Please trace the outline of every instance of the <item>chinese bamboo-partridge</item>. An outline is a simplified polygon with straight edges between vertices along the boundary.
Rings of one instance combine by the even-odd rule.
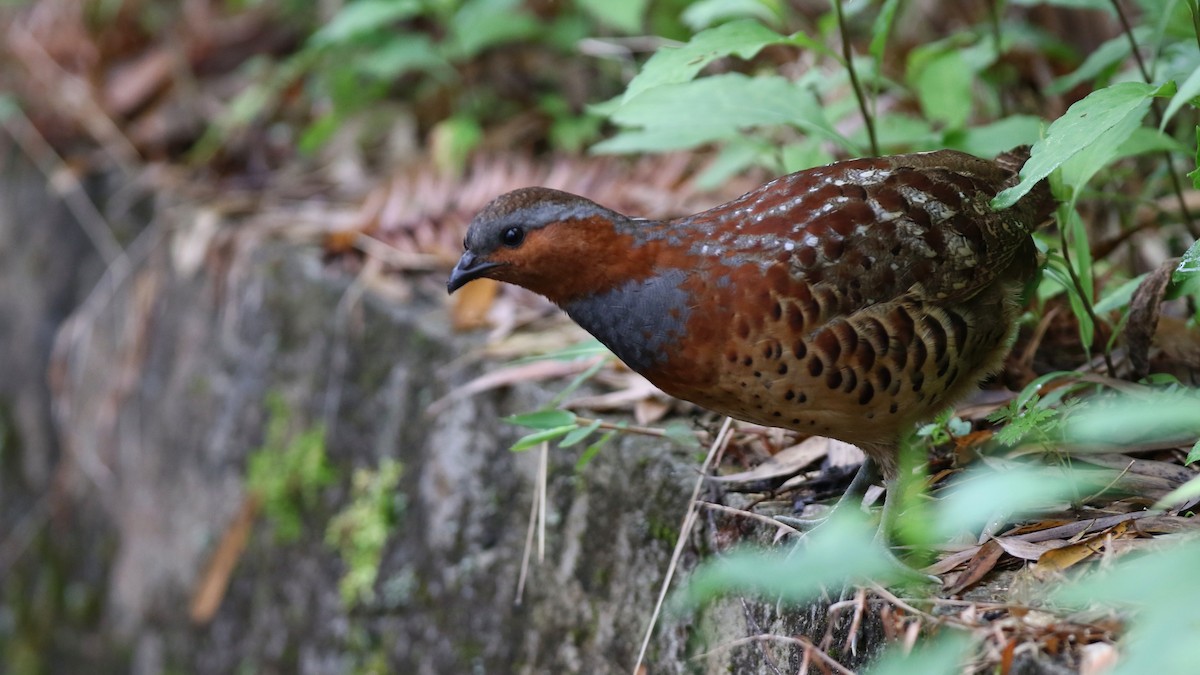
[[[994,211],[988,201],[1014,183],[1028,151],[1022,147],[989,161],[951,150],[844,161],[784,176],[725,204],[694,215],[661,221],[630,218],[576,195],[539,187],[522,188],[494,199],[470,223],[463,255],[448,280],[449,292],[481,276],[516,284],[548,297],[628,365],[669,394],[741,420],[836,438],[860,446],[888,477],[895,473],[897,440],[903,432],[953,403],[999,366],[1015,332],[1020,290],[1038,268],[1031,232],[1048,217],[1055,204],[1044,182],[1008,210]]]

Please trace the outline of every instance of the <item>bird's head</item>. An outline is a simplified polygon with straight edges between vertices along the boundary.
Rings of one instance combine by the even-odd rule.
[[[464,242],[465,251],[450,276],[446,286],[450,294],[474,279],[489,278],[518,285],[543,295],[560,304],[586,292],[602,290],[608,276],[620,272],[605,264],[611,255],[619,261],[622,252],[632,248],[632,236],[617,226],[630,220],[583,197],[548,188],[530,187],[509,192],[493,200],[477,214],[470,224]]]

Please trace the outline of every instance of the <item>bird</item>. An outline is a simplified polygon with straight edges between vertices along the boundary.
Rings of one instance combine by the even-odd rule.
[[[503,194],[486,205],[468,225],[463,252],[446,285],[449,292],[484,277],[521,286],[550,299],[626,364],[668,394],[735,419],[837,439],[861,447],[867,458],[860,476],[870,468],[889,482],[897,473],[897,445],[904,434],[961,399],[1000,367],[1018,328],[1021,292],[1039,271],[1039,256],[1031,233],[1050,218],[1056,204],[1044,179],[1007,210],[994,210],[989,202],[1001,191],[1016,184],[1029,152],[1027,145],[986,160],[954,149],[845,160],[779,177],[731,201],[694,215],[658,220],[629,217],[580,196],[543,187],[527,187]]]

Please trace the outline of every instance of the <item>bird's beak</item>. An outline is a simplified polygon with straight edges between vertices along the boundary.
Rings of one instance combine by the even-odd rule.
[[[466,251],[452,271],[447,284],[448,293],[452,293],[467,283],[471,281],[484,276],[487,271],[501,265],[499,262],[492,262],[481,259],[470,251]]]

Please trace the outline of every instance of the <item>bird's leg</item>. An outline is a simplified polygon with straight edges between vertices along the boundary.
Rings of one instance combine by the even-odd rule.
[[[879,544],[889,560],[893,563],[908,576],[918,581],[926,583],[942,584],[942,580],[937,576],[922,572],[897,556],[892,546],[891,535],[893,531],[894,520],[898,513],[898,506],[900,487],[897,481],[892,480],[887,487],[881,512],[879,524],[874,537],[874,541]]]
[[[811,519],[782,516],[775,516],[776,520],[794,527],[808,528],[806,535],[811,535],[816,528],[830,521],[830,517],[839,509],[856,508],[867,488],[882,476],[877,461],[867,456],[844,493],[835,503],[824,517]],[[925,574],[914,568],[897,556],[891,545],[891,536],[895,518],[898,513],[899,494],[900,490],[895,481],[889,481],[885,494],[879,522],[873,540],[880,544],[884,553],[891,562],[907,576],[921,582],[930,582],[941,585],[941,579],[936,576]],[[848,589],[843,589],[842,595],[844,596]]]
[[[863,461],[846,490],[823,517],[815,518],[801,518],[777,515],[775,519],[783,523],[794,527],[811,530],[825,522],[839,509],[858,505],[869,486],[880,477],[877,463],[868,456]]]

